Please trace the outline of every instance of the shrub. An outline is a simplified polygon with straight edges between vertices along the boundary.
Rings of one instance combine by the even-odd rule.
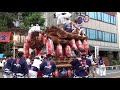
[[[118,61],[116,60],[112,60],[111,63],[111,65],[117,65],[118,63]]]

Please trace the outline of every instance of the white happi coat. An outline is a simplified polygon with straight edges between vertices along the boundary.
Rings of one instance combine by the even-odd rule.
[[[39,69],[40,69],[40,65],[42,62],[42,61],[38,59],[34,59],[34,61],[32,65],[33,66],[38,68]],[[37,78],[37,74],[39,74],[35,71],[31,70],[29,70],[29,78]]]

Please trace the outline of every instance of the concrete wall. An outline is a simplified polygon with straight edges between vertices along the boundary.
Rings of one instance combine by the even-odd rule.
[[[54,19],[54,16],[55,12],[47,12],[47,17],[48,27],[54,25],[56,25],[56,21],[57,21],[55,17]]]

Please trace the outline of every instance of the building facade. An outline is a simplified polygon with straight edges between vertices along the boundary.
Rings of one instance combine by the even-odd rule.
[[[98,46],[99,48],[99,55],[103,57],[105,57],[106,61],[108,61],[108,65],[110,63],[111,59],[114,60],[119,60],[120,52],[120,47],[119,40],[120,42],[119,36],[120,32],[119,31],[120,27],[119,25],[120,19],[119,21],[120,17],[120,13],[118,12],[84,12],[84,16],[85,14],[89,16],[89,21],[87,23],[83,22],[82,23],[81,25],[84,29],[89,39],[88,41],[90,49],[91,50],[96,48],[93,47]],[[56,25],[56,20],[55,15],[54,17],[55,12],[47,12],[45,13],[47,20],[46,19],[47,24],[46,24],[47,26]],[[75,17],[80,16],[82,12],[71,12],[72,14],[72,20],[76,19],[75,18]]]

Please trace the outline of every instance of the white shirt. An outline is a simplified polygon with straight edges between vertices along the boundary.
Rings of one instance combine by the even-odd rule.
[[[65,20],[63,15],[60,15],[57,19],[57,25],[61,24],[65,24]]]
[[[66,18],[70,18],[71,14],[72,13],[66,12],[65,13],[67,14],[63,15],[61,14],[60,16],[60,14],[56,17],[58,17],[57,21],[57,25],[60,24],[64,24],[67,23],[65,24],[72,22],[69,20],[64,19]]]
[[[93,57],[91,56],[89,56],[88,59],[93,60]]]
[[[94,65],[95,63],[93,59],[93,56],[92,55],[87,58],[90,59],[92,64]]]
[[[61,14],[65,12],[56,12],[55,14],[57,18],[61,15],[63,15]]]
[[[6,60],[2,60],[2,63],[1,65],[3,68],[6,63]]]
[[[38,59],[34,59],[32,66],[34,66],[38,68],[39,70],[40,67],[40,63],[41,65],[42,61]]]
[[[29,58],[28,57],[26,61],[29,66],[31,63]]]

